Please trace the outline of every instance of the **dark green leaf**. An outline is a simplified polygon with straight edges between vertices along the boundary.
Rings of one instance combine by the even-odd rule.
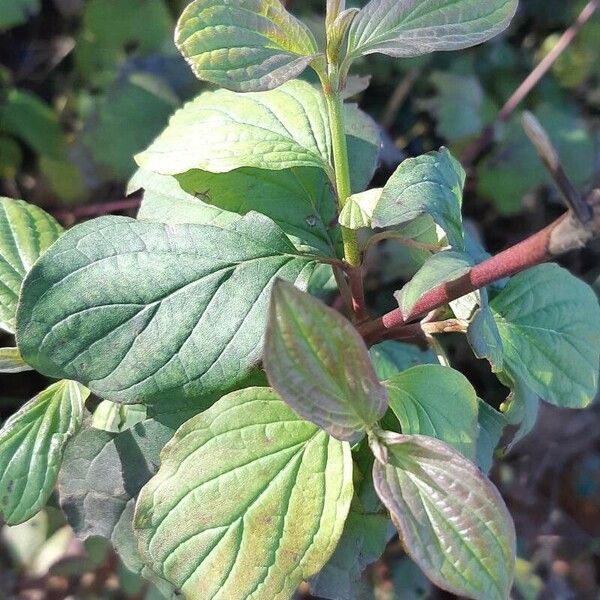
[[[476,463],[483,472],[487,474],[492,469],[494,454],[502,436],[504,429],[508,423],[506,417],[482,400],[479,400],[479,436],[477,442]]]
[[[437,358],[433,352],[429,350],[422,350],[417,346],[400,342],[392,341],[387,341],[373,346],[369,350],[370,357],[378,377],[381,380],[389,379],[395,375],[417,365],[428,364],[438,364]]]

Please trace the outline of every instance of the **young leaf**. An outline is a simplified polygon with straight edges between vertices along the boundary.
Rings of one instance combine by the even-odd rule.
[[[387,434],[389,460],[387,464],[375,463],[373,473],[376,490],[390,512],[406,551],[436,585],[460,596],[467,596],[476,600],[507,600],[514,576],[515,552],[515,532],[511,518],[501,497],[489,480],[483,476],[476,466],[464,458],[455,450],[440,441],[425,436]]]
[[[264,366],[270,383],[286,402],[299,414],[340,440],[355,441],[384,415],[387,409],[387,393],[377,378],[364,342],[350,322],[320,301],[284,282],[278,281],[273,288],[264,353]]]
[[[502,370],[504,366],[504,349],[501,336],[493,314],[488,306],[486,301],[485,305],[478,308],[469,324],[467,331],[467,338],[476,357],[482,359],[484,358],[488,360],[492,367],[493,372],[498,372]]]
[[[189,598],[204,599],[220,596],[229,600],[254,598],[289,599],[299,583],[319,571],[332,554],[340,538],[353,493],[351,452],[348,445],[333,439],[315,426],[301,419],[269,388],[248,388],[224,397],[208,410],[183,424],[161,454],[161,465],[157,474],[142,490],[136,507],[134,524],[146,563],[158,574],[174,584]]]
[[[23,279],[34,263],[39,257],[62,233],[62,228],[52,217],[36,206],[20,200],[14,200],[7,198],[0,198],[0,328],[14,334],[15,328],[15,316],[20,289]]]
[[[37,395],[6,421],[0,432],[0,512],[7,523],[12,525],[24,522],[30,518],[44,506],[53,490],[67,441],[78,431],[82,423],[83,405],[90,391],[74,381],[59,381]]]
[[[536,423],[540,406],[540,399],[523,381],[518,378],[513,378],[508,374],[504,372],[497,374],[498,378],[503,385],[505,385],[511,389],[510,393],[506,401],[501,408],[508,424],[519,427],[507,447],[507,451],[509,451],[532,431]]]
[[[395,375],[418,365],[427,364],[438,364],[437,356],[430,350],[422,350],[415,345],[394,341],[386,341],[370,347],[369,352],[372,363],[379,379],[383,381],[391,378]]]
[[[19,348],[0,348],[0,373],[16,373],[33,370],[22,358],[18,349]]]
[[[382,192],[382,188],[376,188],[352,195],[347,200],[339,216],[339,223],[344,227],[354,230],[362,228],[372,228],[372,219],[374,210],[380,200]]]
[[[226,90],[204,93],[175,113],[166,129],[148,149],[136,157],[138,164],[148,170],[163,174],[176,175],[195,169],[222,174],[245,166],[269,170],[279,170],[297,167],[317,167],[333,178],[332,153],[328,114],[322,92],[308,83],[301,81],[290,81],[277,89],[264,93],[237,94]],[[380,144],[378,126],[354,105],[346,105],[346,123],[350,160],[353,165],[353,189],[362,190],[372,175],[377,161]]]
[[[472,263],[470,259],[465,253],[452,251],[444,251],[432,256],[417,273],[410,282],[405,285],[401,290],[395,293],[396,298],[403,315],[408,317],[419,300],[425,293],[443,283],[454,281],[464,275],[470,270]]]
[[[99,536],[110,540],[127,568],[133,572],[140,572],[144,564],[135,544],[133,526],[133,512],[137,494],[158,469],[160,452],[175,430],[155,420],[148,419],[136,425],[132,429],[116,434],[89,428],[82,429],[67,445],[58,481],[60,504],[66,514],[69,524],[81,540]]]
[[[318,54],[318,46],[309,28],[285,10],[279,0],[195,0],[189,4],[180,17],[175,36],[176,44],[198,78],[232,90],[243,92],[270,90],[301,74]]]
[[[461,210],[463,189],[466,175],[461,165],[446,148],[406,160],[401,164],[384,187],[380,200],[373,213],[373,227],[389,227],[408,222],[427,213],[447,233],[449,244],[459,250],[464,250],[464,235]]]
[[[598,369],[600,358],[600,307],[596,296],[591,288],[564,269],[553,263],[532,268],[512,278],[504,289],[491,303],[504,348],[504,365],[513,379],[519,379],[536,394],[548,402],[562,407],[581,408],[588,406],[595,397],[598,385]]]
[[[477,441],[476,460],[477,465],[485,474],[489,473],[493,465],[494,453],[501,439],[504,429],[508,423],[506,417],[482,400],[479,400],[479,414],[478,418],[479,426],[479,436]]]
[[[98,395],[116,402],[132,403],[201,398],[235,389],[259,361],[272,281],[278,276],[305,287],[314,264],[310,259],[299,255],[278,227],[266,217],[253,212],[227,228],[196,225],[170,225],[142,222],[122,217],[106,217],[84,223],[68,231],[37,264],[25,281],[18,315],[17,340],[24,359],[43,374],[85,382]]]
[[[491,0],[484,2],[477,0],[425,0],[417,3],[413,0],[371,0],[361,11],[353,22],[348,35],[348,55],[350,59],[377,52],[394,57],[411,57],[442,50],[457,50],[477,45],[490,39],[506,29],[515,13],[519,0]]]
[[[390,407],[398,419],[404,434],[418,434],[437,438],[454,447],[468,458],[474,459],[478,433],[477,419],[478,415],[478,404],[476,392],[467,379],[456,370],[439,365],[420,365],[395,375],[384,383],[388,391]]]

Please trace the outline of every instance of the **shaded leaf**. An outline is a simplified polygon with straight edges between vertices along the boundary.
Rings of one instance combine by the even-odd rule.
[[[32,16],[37,14],[40,10],[40,0],[0,0],[0,30],[8,29],[24,23]]]
[[[22,358],[17,348],[8,347],[10,348],[0,348],[0,373],[16,373],[33,370]]]
[[[270,90],[299,75],[318,54],[317,44],[309,28],[289,13],[278,0],[194,0],[184,10],[178,22],[175,38],[176,44],[198,78],[232,90],[245,92]]]
[[[597,297],[591,288],[564,269],[553,263],[532,268],[512,278],[500,294],[493,299],[491,305],[504,348],[504,365],[510,376],[520,381],[545,401],[560,406],[574,408],[582,408],[589,405],[595,397],[598,385],[598,370],[600,359],[600,308]]]
[[[78,383],[70,381],[59,381],[41,392],[7,420],[0,431],[0,511],[8,524],[17,524],[26,521],[38,512],[45,504],[53,490],[60,467],[66,443],[80,428],[82,421],[83,405],[90,392]]]
[[[504,429],[508,423],[506,417],[482,400],[479,400],[479,414],[478,418],[479,426],[479,436],[477,441],[476,462],[478,466],[485,474],[489,473],[493,465],[494,454],[502,436]]]
[[[384,465],[376,461],[373,471],[375,486],[382,500],[390,511],[406,551],[435,584],[453,593],[478,600],[507,600],[514,576],[515,552],[515,533],[513,523],[504,503],[497,490],[478,468],[449,446],[437,440],[424,436],[387,434],[389,462]]]
[[[53,377],[66,376],[86,383],[98,396],[122,403],[154,402],[168,398],[170,402],[186,399],[199,401],[215,393],[230,391],[250,373],[260,358],[270,290],[276,276],[306,286],[313,267],[312,259],[299,255],[278,227],[267,218],[254,212],[227,228],[196,225],[167,225],[137,221],[123,217],[104,217],[71,228],[35,266],[23,286],[23,301],[19,307],[17,340],[24,359],[40,372]]]
[[[313,425],[301,419],[268,388],[249,388],[224,397],[207,411],[184,423],[162,453],[160,471],[142,490],[135,512],[135,526],[145,560],[152,569],[175,585],[189,598],[208,599],[220,596],[233,600],[253,598],[289,599],[299,583],[319,571],[332,554],[341,535],[352,496],[352,464],[349,446],[333,439]]]
[[[371,364],[365,343],[350,322],[320,301],[284,282],[277,282],[273,288],[264,355],[264,365],[270,383],[281,396],[296,412],[342,441],[356,441],[384,415],[387,409],[387,393],[379,381]]]
[[[404,434],[417,434],[437,438],[454,447],[468,458],[474,459],[478,433],[477,421],[478,415],[478,401],[474,388],[462,374],[453,369],[439,365],[420,365],[394,375],[384,383],[388,391],[390,407],[398,419]]]
[[[394,341],[386,341],[375,345],[369,349],[369,354],[377,375],[380,380],[390,379],[395,375],[417,365],[428,364],[438,364],[437,356],[430,350],[422,350],[418,347],[412,344],[405,343]]]
[[[424,215],[429,215],[447,233],[449,244],[459,250],[464,249],[464,235],[461,210],[463,189],[466,175],[461,165],[445,147],[439,151],[431,152],[418,157],[405,160],[398,168],[385,185],[380,200],[373,213],[373,227],[389,227],[405,223]]]
[[[38,207],[19,200],[14,200],[7,198],[0,198],[0,328],[12,333],[15,329],[15,317],[20,288],[24,277],[38,258],[62,234],[62,229],[55,219]]]

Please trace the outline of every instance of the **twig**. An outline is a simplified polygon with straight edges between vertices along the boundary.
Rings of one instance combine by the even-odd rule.
[[[381,124],[384,129],[389,129],[393,124],[396,118],[398,112],[404,103],[418,78],[421,72],[420,69],[410,69],[405,76],[398,84],[390,98],[386,106],[381,120]]]
[[[516,274],[524,270],[551,260],[568,251],[581,248],[600,233],[600,190],[595,190],[585,199],[593,213],[593,219],[585,225],[570,211],[544,229],[518,244],[475,266],[466,274],[457,280],[439,285],[421,297],[409,315],[403,315],[400,309],[396,309],[377,319],[366,323],[358,328],[369,345],[388,338],[391,330],[397,336],[404,325],[450,302],[502,279]]]
[[[59,209],[50,210],[58,220],[67,225],[71,225],[79,220],[84,218],[98,216],[123,211],[136,209],[140,206],[141,198],[127,198],[121,200],[75,207],[69,210]]]
[[[506,102],[499,112],[495,123],[485,128],[481,135],[468,146],[461,157],[461,161],[464,166],[471,166],[493,140],[495,127],[498,123],[507,121],[515,110],[534,88],[573,41],[584,25],[588,22],[600,5],[600,0],[590,0],[583,9],[574,23],[563,34],[552,50],[548,54],[531,72]]]
[[[364,255],[375,245],[380,242],[388,239],[392,239],[399,242],[400,244],[419,250],[434,253],[443,250],[443,245],[423,243],[393,231],[385,231],[371,237],[368,241],[363,250]]]

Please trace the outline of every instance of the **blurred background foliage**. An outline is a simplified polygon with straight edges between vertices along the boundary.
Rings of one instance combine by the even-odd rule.
[[[0,194],[40,204],[66,225],[112,210],[135,214],[136,198],[125,198],[126,183],[136,169],[133,154],[145,148],[164,127],[175,108],[207,87],[196,80],[172,44],[174,24],[186,0],[0,0]],[[446,145],[458,156],[466,157],[470,172],[464,211],[489,251],[497,251],[546,225],[565,209],[520,125],[520,112],[526,107],[537,115],[559,149],[567,171],[583,192],[600,183],[600,11],[596,13],[523,103],[507,120],[498,120],[499,110],[540,60],[548,54],[585,5],[585,0],[524,0],[509,32],[485,45],[462,53],[444,53],[403,61],[376,56],[366,57],[356,66],[359,73],[372,75],[371,86],[357,100],[382,125],[385,143],[374,185],[381,185],[401,160]],[[600,423],[598,408],[576,413],[544,406],[535,433],[498,462],[493,473],[518,524],[520,557],[515,598],[600,598]],[[100,539],[81,543],[75,539],[54,503],[28,523],[0,531],[0,598],[52,599],[73,598],[155,598],[155,592],[125,570]],[[398,542],[391,543],[384,559],[371,567],[363,597],[384,600],[450,597],[432,588],[401,552]],[[406,252],[389,243],[370,255],[369,300],[378,310],[390,309],[398,279],[411,277],[412,263]],[[507,392],[496,384],[485,364],[472,359],[462,339],[449,336],[447,346],[454,363],[474,382],[481,396],[497,407]],[[0,376],[0,410],[3,419],[45,385],[39,375]],[[599,245],[566,258],[564,264],[600,289]],[[325,0],[289,0],[286,4],[323,38],[322,17]],[[485,135],[493,143],[474,159],[468,152]]]

